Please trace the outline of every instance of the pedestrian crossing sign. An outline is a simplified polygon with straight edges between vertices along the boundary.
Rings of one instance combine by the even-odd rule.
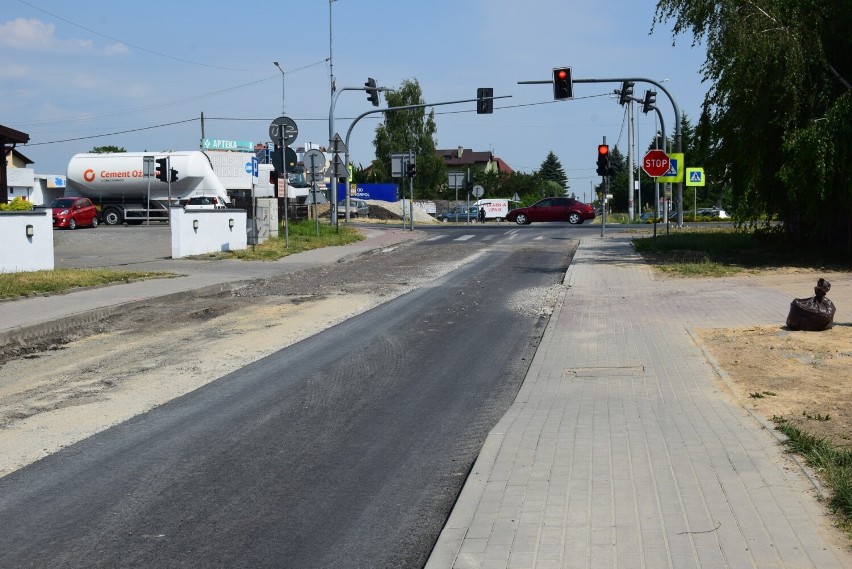
[[[668,153],[670,161],[670,167],[668,172],[663,176],[656,178],[656,182],[667,183],[682,183],[684,180],[684,153]]]
[[[686,169],[686,186],[705,186],[704,168],[690,167]]]

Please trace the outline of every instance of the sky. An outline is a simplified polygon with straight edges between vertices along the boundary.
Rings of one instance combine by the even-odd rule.
[[[475,102],[435,106],[437,149],[465,148],[492,152],[518,171],[533,173],[553,151],[569,178],[569,187],[580,196],[600,179],[595,175],[597,146],[603,139],[627,154],[627,114],[612,94],[618,83],[575,83],[572,101],[554,101],[551,84],[518,84],[523,81],[550,81],[553,68],[571,66],[574,79],[642,77],[662,83],[695,125],[708,87],[700,74],[706,51],[686,36],[672,37],[672,21],[653,26],[656,2],[649,0],[610,0],[604,3],[557,0],[331,0],[285,0],[249,3],[214,0],[145,0],[3,0],[0,12],[0,124],[30,134],[30,144],[17,146],[38,174],[63,174],[72,155],[110,144],[132,151],[199,150],[203,122],[204,138],[267,142],[270,121],[283,114],[297,122],[298,136],[291,146],[328,143],[331,73],[337,88],[333,130],[344,139],[356,116],[373,109],[364,91],[343,89],[362,87],[369,77],[391,89],[416,79],[427,104],[475,98],[478,87],[493,87],[495,91],[494,114],[477,115]],[[382,115],[373,113],[353,126],[349,146],[351,162],[367,166],[374,158],[373,138]],[[644,115],[636,105],[634,125],[639,151],[643,155],[657,127],[654,112]],[[656,98],[669,134],[675,125],[673,106],[661,91]],[[637,83],[633,95],[641,99],[649,84]]]

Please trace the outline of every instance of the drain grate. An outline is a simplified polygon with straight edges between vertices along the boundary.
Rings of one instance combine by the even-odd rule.
[[[633,366],[615,366],[593,367],[571,368],[565,370],[564,375],[565,379],[594,379],[603,378],[634,377],[644,375],[646,368],[642,365],[635,365]]]

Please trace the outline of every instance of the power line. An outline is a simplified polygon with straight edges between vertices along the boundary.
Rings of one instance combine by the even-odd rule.
[[[33,146],[60,143],[97,138],[116,135],[142,131],[185,123],[195,121],[199,121],[200,117],[166,123],[133,129],[102,134],[51,141],[46,142],[30,143],[20,146]]]
[[[200,120],[200,117],[196,117],[167,123],[101,134],[43,142],[31,143],[21,146],[34,146],[60,143],[104,137],[155,129]],[[224,121],[270,121],[269,117],[205,117],[205,121],[219,120]],[[507,106],[499,108],[514,108],[549,104],[560,101],[546,101],[538,103],[531,103]],[[61,124],[65,122],[70,122],[115,116],[119,113],[115,113],[82,119],[75,119],[75,121],[58,121],[54,123],[41,123],[44,124]],[[327,117],[309,118],[298,118],[299,122],[328,121]],[[220,91],[224,92],[267,80],[265,79]],[[470,110],[450,112],[441,114],[456,114],[460,112],[470,113],[475,112],[475,108]],[[157,107],[157,105],[147,107],[143,107],[137,110],[146,110]],[[594,95],[582,98],[592,98],[609,95]],[[343,120],[355,118],[353,117],[339,117]],[[310,65],[315,65],[321,62]]]

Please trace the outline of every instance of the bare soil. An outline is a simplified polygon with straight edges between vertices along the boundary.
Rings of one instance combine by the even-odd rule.
[[[697,329],[699,337],[727,376],[741,402],[752,411],[768,421],[783,419],[806,433],[825,439],[842,448],[852,447],[852,273],[829,273],[824,271],[772,270],[745,277],[755,284],[787,292],[791,299],[812,296],[802,292],[811,291],[819,278],[823,277],[833,284],[828,296],[837,308],[832,327],[820,332],[792,331],[782,325],[724,329]]]

